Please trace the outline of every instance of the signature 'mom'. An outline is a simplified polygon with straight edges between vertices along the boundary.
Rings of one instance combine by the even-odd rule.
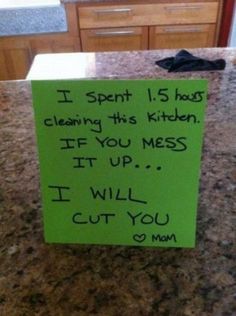
[[[176,236],[173,232],[171,235],[166,234],[168,235],[154,234],[152,234],[152,242],[165,242],[174,241],[176,243],[177,241]]]

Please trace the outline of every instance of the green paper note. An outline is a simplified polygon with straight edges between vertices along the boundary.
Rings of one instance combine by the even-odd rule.
[[[205,108],[207,95],[207,80],[65,80],[63,81],[33,81],[32,86],[41,175],[41,184],[45,238],[46,242],[93,244],[150,246],[157,247],[194,247],[195,243],[196,217]]]

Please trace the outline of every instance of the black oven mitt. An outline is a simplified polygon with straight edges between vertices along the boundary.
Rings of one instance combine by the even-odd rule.
[[[225,69],[226,63],[224,59],[219,59],[211,61],[197,57],[191,54],[187,51],[186,50],[182,50],[177,53],[175,57],[171,57],[156,61],[155,64],[163,68],[168,70],[168,72],[177,72],[198,71],[221,70]]]

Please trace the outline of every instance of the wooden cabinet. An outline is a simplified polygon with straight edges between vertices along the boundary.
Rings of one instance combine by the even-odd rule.
[[[30,67],[32,59],[30,48],[28,44],[29,43],[17,41],[12,40],[8,42],[5,41],[4,44],[0,45],[0,80],[23,79],[26,75]]]
[[[25,79],[34,58],[36,54],[51,53],[56,53],[77,52],[81,50],[77,18],[76,5],[73,3],[65,4],[67,16],[68,28],[68,32],[62,33],[55,33],[18,36],[0,37],[0,80],[6,80]]]
[[[21,79],[25,77],[27,73],[31,63],[31,59],[29,53],[27,49],[21,49],[17,48],[15,49],[1,49],[0,52],[0,80],[11,80],[12,78],[17,79]]]
[[[80,42],[79,38],[66,36],[65,34],[63,35],[52,35],[20,36],[8,37],[0,39],[0,80],[8,80],[25,79],[28,72],[32,63],[33,59],[37,54],[52,53],[58,53],[75,52],[80,51]]]
[[[132,26],[177,24],[196,23],[215,23],[217,18],[218,1],[212,2],[191,2],[187,1],[183,2],[169,3],[166,0],[166,3],[154,4],[121,5],[79,7],[78,9],[80,29],[89,28]]]
[[[220,22],[223,0],[209,0],[205,1],[199,0],[148,0],[147,3],[143,0],[122,0],[122,4],[114,0],[110,5],[102,1],[96,4],[87,2],[71,3],[65,3],[68,26],[68,32],[51,34],[7,37],[0,38],[0,80],[24,79],[28,72],[33,59],[36,54],[48,53],[60,53],[84,51],[110,51],[133,50],[158,49],[210,47],[217,45],[218,34]]]
[[[208,47],[213,46],[214,42],[215,29],[214,25],[210,24],[193,24],[191,25],[179,25],[163,26],[151,27],[149,35],[149,45],[150,49],[164,49],[185,48]]]
[[[28,49],[23,49],[18,48],[14,49],[1,49],[0,52],[0,80],[11,80],[12,78],[17,79],[21,79],[25,78],[26,75],[31,64],[31,59]]]
[[[75,38],[67,37],[69,38],[59,36],[55,36],[54,39],[51,35],[49,38],[45,37],[39,37],[35,39],[30,40],[30,45],[33,57],[34,56],[38,54],[51,53],[63,53],[80,51],[80,43],[79,38]]]
[[[81,38],[83,45],[83,51],[110,51],[133,50],[142,50],[147,49],[148,45],[148,27],[132,27],[128,28],[113,28],[97,29],[81,30]]]
[[[177,0],[169,0],[158,3],[148,3],[130,4],[114,5],[106,5],[78,6],[78,14],[81,37],[82,51],[89,51],[125,50],[142,49],[186,48],[211,47],[216,45],[217,35],[217,31],[219,27],[221,7],[223,2],[215,0],[203,1],[193,0],[181,2]],[[148,41],[144,41],[143,35],[148,34]]]

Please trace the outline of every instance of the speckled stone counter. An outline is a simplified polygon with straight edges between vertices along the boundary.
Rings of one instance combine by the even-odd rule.
[[[78,316],[96,315],[107,316],[127,316],[131,315],[154,316],[231,316],[236,315],[236,236],[235,232],[236,208],[236,105],[236,49],[205,49],[191,51],[199,56],[211,58],[225,57],[227,64],[226,71],[177,74],[167,74],[166,71],[154,66],[155,59],[173,55],[174,51],[159,51],[94,54],[94,63],[87,62],[84,76],[90,77],[145,78],[207,78],[209,82],[209,98],[206,121],[197,225],[197,245],[195,249],[165,249],[134,247],[108,246],[54,245],[44,244],[43,237],[41,206],[39,188],[39,176],[31,98],[30,83],[25,81],[0,83],[0,224],[0,315],[5,316]]]
[[[64,32],[68,31],[65,9],[63,5],[54,5],[56,6],[33,7],[27,7],[7,9],[0,9],[0,36],[24,35],[45,33]]]

